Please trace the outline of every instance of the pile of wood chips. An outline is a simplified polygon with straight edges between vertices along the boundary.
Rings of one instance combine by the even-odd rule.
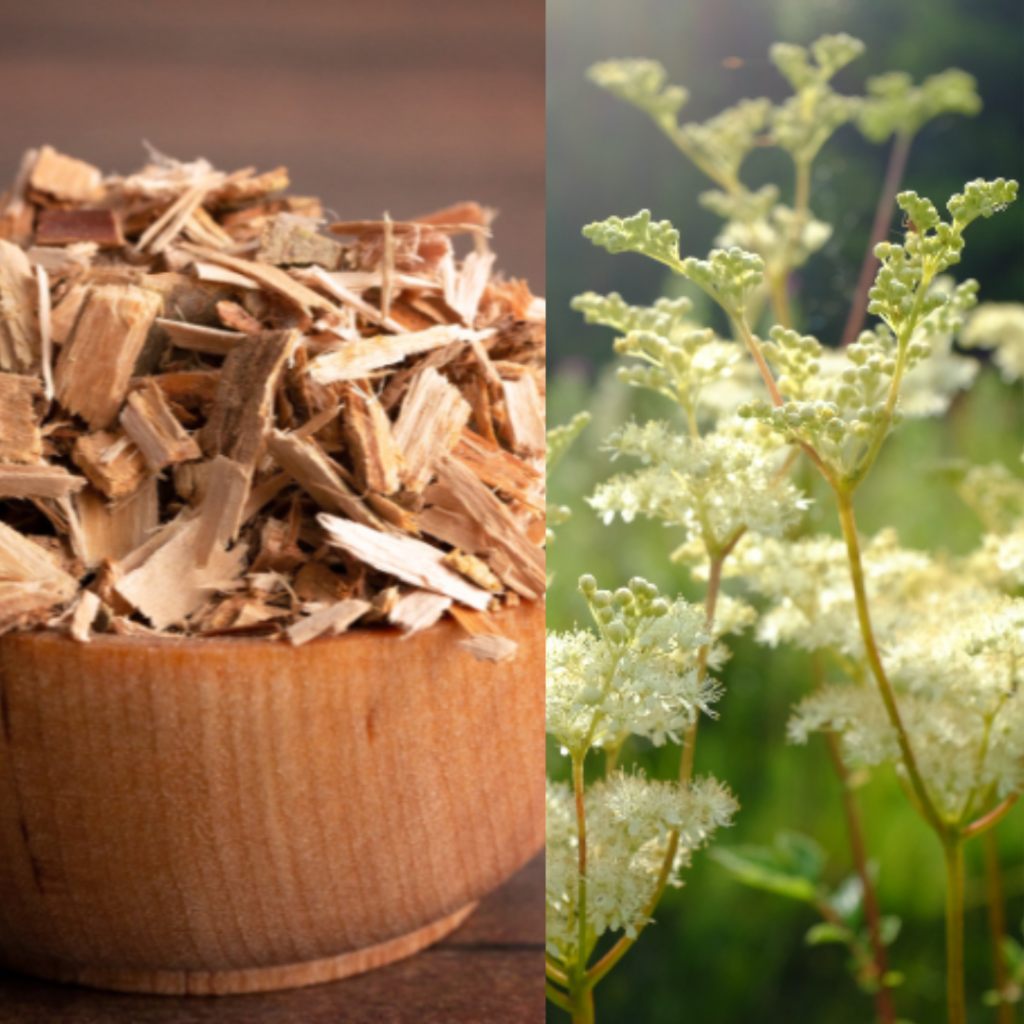
[[[480,657],[503,658],[515,651],[490,612],[541,598],[544,591],[544,304],[522,283],[493,277],[487,210],[468,202],[414,220],[331,223],[326,227],[318,199],[283,195],[287,171],[218,173],[205,159],[186,164],[156,154],[138,174],[115,178],[46,146],[26,153],[15,181],[0,201],[0,632],[47,627],[87,642],[97,632],[144,636],[263,636],[298,643],[361,626],[392,625],[409,635],[451,615],[467,630],[467,646]],[[468,234],[468,255],[458,260],[450,239]]]

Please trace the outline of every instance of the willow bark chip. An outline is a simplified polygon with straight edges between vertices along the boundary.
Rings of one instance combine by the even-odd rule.
[[[93,166],[44,147],[27,153],[0,209],[0,631],[50,626],[86,643],[102,630],[125,636],[268,636],[296,644],[349,629],[401,628],[408,636],[446,617],[468,632],[500,632],[486,612],[543,594],[542,467],[543,330],[527,286],[492,276],[488,210],[469,202],[415,220],[341,222],[329,238],[318,199],[274,195],[288,184],[287,171],[221,173],[204,160],[183,163],[163,157],[129,177],[105,177]],[[460,259],[451,240],[469,233],[475,251]],[[495,641],[490,652],[505,655],[512,647]]]

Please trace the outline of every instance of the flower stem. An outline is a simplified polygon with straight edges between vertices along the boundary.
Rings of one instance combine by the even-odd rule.
[[[867,865],[860,815],[855,796],[849,780],[849,775],[840,753],[838,739],[831,730],[826,735],[830,756],[840,782],[849,838],[855,866],[863,891],[864,911],[870,937],[876,978],[879,986],[873,995],[879,1020],[883,1024],[896,1024],[897,1018],[890,989],[886,987],[883,980],[888,973],[887,951],[881,936],[880,911],[876,892]]]
[[[897,132],[891,151],[885,179],[880,195],[870,239],[865,254],[855,295],[842,336],[841,344],[845,346],[853,342],[861,331],[866,313],[868,293],[874,279],[879,260],[874,256],[875,246],[885,239],[892,217],[896,197],[909,153],[912,137]]]
[[[592,990],[588,989],[579,994],[572,1014],[573,1024],[594,1024],[595,1016],[593,994]]]
[[[1010,811],[1017,801],[1019,793],[1012,793],[991,811],[968,826],[962,829],[961,836],[965,841],[987,831],[1000,821]]]
[[[1006,924],[999,850],[995,829],[984,832],[983,843],[989,931],[992,950],[994,988],[1000,994],[1004,993],[1009,980],[1006,960],[1002,949],[1006,931]],[[1015,1015],[1013,1005],[1001,1000],[998,1006],[998,1024],[1013,1024]]]
[[[546,996],[548,1000],[566,1012],[572,1014],[574,1010],[574,1005],[570,999],[550,982],[546,981]]]
[[[961,837],[953,835],[944,842],[946,869],[947,999],[949,1024],[966,1024],[966,1014],[964,980],[964,880],[963,847]]]
[[[847,488],[840,487],[835,489],[841,527],[846,546],[858,618],[867,657],[890,722],[897,734],[897,739],[912,788],[926,820],[940,838],[944,839],[950,831],[939,815],[921,777],[914,754],[897,706],[894,693],[883,666],[871,622],[863,568],[851,494]]]
[[[572,755],[573,781],[577,819],[578,841],[578,898],[577,905],[578,927],[578,948],[574,982],[579,982],[585,976],[587,952],[586,931],[587,877],[587,844],[584,791],[583,766],[586,752]]]

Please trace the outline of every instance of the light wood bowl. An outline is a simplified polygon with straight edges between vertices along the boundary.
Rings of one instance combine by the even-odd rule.
[[[543,606],[526,604],[497,618],[503,632],[520,643],[516,658],[500,663],[478,661],[456,643],[463,635],[451,621],[408,639],[362,631],[300,647],[257,640],[155,641],[102,637],[83,645],[53,633],[8,634],[0,647],[0,964],[39,977],[125,991],[214,994],[293,987],[352,975],[410,954],[456,928],[482,896],[505,880],[543,844]]]

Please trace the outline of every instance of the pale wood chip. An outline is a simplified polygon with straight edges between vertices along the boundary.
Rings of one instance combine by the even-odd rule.
[[[518,646],[516,642],[506,637],[492,634],[479,634],[459,642],[459,646],[468,651],[478,660],[489,660],[493,662],[499,662],[514,656]]]
[[[71,637],[78,642],[86,643],[91,642],[92,636],[91,628],[101,607],[101,600],[96,594],[90,591],[83,591],[78,598],[70,618],[69,631]]]
[[[526,375],[510,380],[505,380],[501,382],[507,412],[511,446],[517,453],[536,457],[544,453],[546,446],[545,426],[543,404],[532,376]]]
[[[109,502],[102,493],[91,487],[85,488],[73,497],[78,529],[72,533],[76,554],[87,568],[92,569],[109,559],[119,561],[144,544],[159,524],[159,509],[156,477],[148,477],[130,498],[114,503]]]
[[[38,379],[7,373],[0,373],[0,459],[22,463],[38,463],[42,455],[42,439],[39,427],[39,414],[35,406],[43,390]]]
[[[400,484],[400,472],[402,457],[392,431],[391,424],[379,401],[372,392],[366,392],[353,384],[345,389],[345,403],[342,415],[343,435],[347,443],[354,467],[357,484],[362,490],[387,495],[398,491]]]
[[[174,201],[163,214],[145,231],[136,244],[136,249],[141,252],[147,250],[154,255],[160,253],[179,235],[192,214],[200,205],[209,193],[223,182],[225,176],[217,171],[201,178]]]
[[[102,285],[91,289],[57,362],[55,385],[58,401],[68,410],[79,414],[95,429],[105,428],[115,421],[127,393],[134,365],[162,303],[161,297],[153,292],[130,285]]]
[[[7,582],[0,579],[0,635],[17,628],[33,625],[42,621],[38,618],[39,614],[67,601],[70,597],[61,586],[51,581],[27,582]]]
[[[406,333],[401,323],[389,317],[386,312],[377,309],[342,282],[342,275],[329,273],[320,267],[311,267],[307,270],[292,272],[295,278],[313,286],[319,286],[344,305],[356,311],[366,319],[396,333]],[[381,279],[383,284],[383,275],[377,274]]]
[[[247,467],[252,467],[260,453],[271,418],[272,397],[284,364],[290,356],[299,337],[297,331],[279,331],[247,336],[230,351],[220,372],[214,404],[200,438],[201,447],[211,457],[222,454]]]
[[[202,453],[195,441],[182,427],[169,408],[160,387],[150,378],[129,394],[120,418],[121,425],[142,454],[150,471],[155,473],[172,464],[201,458]]]
[[[53,400],[55,393],[53,374],[53,356],[50,283],[46,268],[35,264],[35,272],[37,288],[37,304],[40,339],[40,351],[41,371],[44,383],[44,393],[48,402]]]
[[[99,431],[94,433],[81,435],[75,443],[72,453],[72,459],[85,474],[91,483],[111,499],[120,499],[133,493],[147,476],[147,466],[142,453],[124,432]]]
[[[452,598],[422,590],[414,590],[400,597],[388,615],[389,622],[403,630],[403,637],[407,638],[436,624],[452,604]]]
[[[543,551],[532,543],[506,506],[471,472],[457,459],[444,457],[438,463],[438,478],[449,490],[463,512],[480,525],[495,548],[504,553],[521,576],[514,589],[528,599],[537,599],[543,594],[546,586],[545,559]],[[501,577],[498,567],[492,562],[491,567]]]
[[[238,343],[246,338],[246,334],[231,330],[225,330],[161,318],[157,318],[155,323],[166,331],[175,347],[218,356],[226,356]]]
[[[477,558],[458,549],[446,553],[443,560],[445,564],[472,582],[484,589],[496,593],[501,593],[503,589],[501,581],[491,572],[486,563]]]
[[[540,513],[545,509],[543,473],[537,468],[466,429],[462,434],[453,452],[454,457],[485,484]]]
[[[0,521],[0,581],[20,583],[47,583],[55,586],[64,599],[68,599],[78,590],[78,582],[61,567],[54,556],[40,545],[25,537]]]
[[[273,193],[288,188],[290,181],[287,169],[283,166],[256,176],[234,175],[211,196],[211,201],[224,205],[236,205],[261,199]]]
[[[259,287],[258,282],[251,277],[233,270],[196,259],[191,266],[199,280],[212,283],[229,285],[251,290]]]
[[[310,318],[315,310],[338,314],[338,310],[332,303],[316,292],[304,286],[283,270],[275,266],[243,259],[190,243],[182,243],[181,247],[193,255],[227,268],[253,280],[265,288],[283,296],[292,302]]]
[[[237,331],[246,334],[253,334],[260,333],[263,329],[261,323],[237,303],[227,300],[223,300],[217,303],[217,314],[223,324],[232,331]]]
[[[50,146],[44,144],[29,176],[29,188],[61,201],[82,202],[96,198],[101,192],[102,174],[97,168],[83,161],[60,154]]]
[[[417,517],[417,525],[420,532],[450,545],[454,548],[480,555],[489,553],[491,546],[488,536],[474,521],[467,516],[450,508],[432,506],[423,510]],[[430,489],[423,495],[430,500]]]
[[[162,630],[181,623],[211,598],[216,591],[223,589],[244,572],[247,551],[244,545],[238,545],[230,551],[215,550],[205,566],[198,565],[194,554],[201,526],[199,520],[192,520],[177,530],[173,537],[161,546],[138,568],[128,573],[117,586],[117,592],[148,619],[158,629]]]
[[[61,467],[44,465],[8,465],[0,464],[0,499],[21,498],[62,498],[82,488],[87,483],[84,478],[73,475]]]
[[[374,371],[403,362],[405,358],[455,343],[468,343],[474,340],[483,340],[492,335],[492,331],[474,331],[459,326],[437,326],[423,331],[395,336],[379,336],[343,344],[319,356],[309,364],[309,374],[316,383],[327,384],[339,381],[363,379]]]
[[[28,244],[33,233],[35,214],[35,206],[27,199],[28,182],[39,156],[39,149],[29,149],[23,154],[16,177],[10,189],[4,196],[0,196],[0,239],[4,239],[21,246]]]
[[[85,271],[91,265],[98,247],[91,243],[78,243],[65,247],[53,247],[31,246],[25,252],[32,266],[44,268],[51,278],[62,278]]]
[[[291,643],[295,646],[300,646],[317,637],[338,635],[345,632],[352,624],[371,610],[371,604],[363,600],[347,599],[327,607],[295,622],[287,628],[286,632]]]
[[[491,594],[467,582],[443,564],[444,553],[437,548],[406,536],[381,534],[361,525],[322,513],[316,518],[328,535],[330,543],[346,551],[353,557],[364,563],[414,585],[446,596],[474,608],[484,610],[489,606]]]
[[[63,295],[58,303],[51,311],[51,336],[54,343],[61,346],[66,343],[75,325],[89,292],[89,285],[82,283],[75,283]]]
[[[434,369],[428,367],[417,376],[404,401],[401,412],[394,428],[394,438],[403,458],[402,480],[407,490],[421,492],[435,474],[436,463],[456,442],[471,413],[471,408],[462,397],[460,392]]]
[[[36,313],[37,301],[37,286],[34,272],[24,251],[18,246],[0,239],[0,370],[8,372],[33,372],[38,366],[40,355],[40,344]]]
[[[199,510],[199,530],[194,550],[198,567],[205,567],[216,549],[225,547],[236,539],[250,489],[251,471],[222,455],[218,455],[212,462],[205,496]]]
[[[268,447],[274,459],[316,502],[320,508],[330,512],[338,512],[371,528],[380,528],[382,524],[342,479],[337,468],[312,439],[305,440],[274,430],[268,438]]]

